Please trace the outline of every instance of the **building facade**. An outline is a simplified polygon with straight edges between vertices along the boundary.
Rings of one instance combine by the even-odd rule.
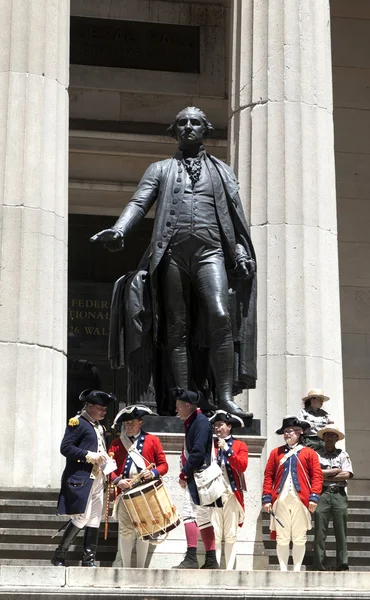
[[[267,451],[278,443],[274,431],[285,414],[299,412],[302,396],[311,388],[322,387],[331,398],[330,411],[339,425],[346,428],[346,442],[357,474],[350,490],[366,495],[370,481],[365,461],[369,448],[370,281],[368,271],[370,195],[368,124],[370,112],[370,9],[360,0],[313,1],[309,0],[156,0],[123,2],[107,0],[60,0],[56,3],[3,1],[0,106],[2,216],[0,332],[1,373],[5,399],[5,436],[2,440],[2,486],[58,487],[62,464],[58,446],[67,418],[67,379],[70,399],[68,411],[75,410],[76,389],[99,381],[105,388],[114,386],[106,357],[109,299],[113,280],[136,265],[151,235],[151,214],[120,254],[112,255],[89,244],[89,236],[116,220],[148,164],[171,155],[176,146],[164,131],[182,107],[195,104],[205,111],[217,130],[208,144],[209,151],[232,165],[240,181],[241,195],[258,257],[259,298],[258,313],[258,386],[241,400],[260,420]],[[125,384],[121,374],[116,383],[118,394]]]

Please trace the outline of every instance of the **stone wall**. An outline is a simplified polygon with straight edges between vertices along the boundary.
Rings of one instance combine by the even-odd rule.
[[[351,493],[370,493],[368,461],[370,451],[369,420],[370,382],[370,210],[370,138],[369,134],[370,120],[370,4],[359,0],[333,0],[331,4],[334,110],[337,191],[342,341],[346,434],[346,445],[354,464],[355,479],[350,485]],[[335,416],[335,398],[331,408]]]
[[[226,159],[228,42],[227,37],[227,2],[179,2],[156,0],[148,1],[112,2],[108,0],[71,0],[71,16],[98,18],[199,27],[200,41],[200,73],[193,73],[77,65],[71,64],[70,107],[70,212],[118,215],[132,195],[138,181],[149,164],[172,155],[177,145],[166,134],[166,128],[180,109],[188,105],[196,105],[204,110],[217,130],[214,139],[209,145],[209,150],[221,159]]]

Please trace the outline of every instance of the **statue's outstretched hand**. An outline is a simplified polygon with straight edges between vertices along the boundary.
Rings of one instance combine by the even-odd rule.
[[[90,242],[100,242],[108,249],[112,252],[122,250],[124,246],[124,238],[123,233],[119,230],[115,228],[109,228],[111,229],[106,229],[99,232],[90,238]]]

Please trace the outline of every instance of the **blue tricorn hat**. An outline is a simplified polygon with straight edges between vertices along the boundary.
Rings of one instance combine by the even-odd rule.
[[[226,422],[226,423],[230,424],[234,427],[243,427],[245,426],[244,422],[241,418],[226,411],[220,409],[215,412],[209,419],[210,423],[214,424],[218,421]]]
[[[80,393],[79,398],[80,401],[85,403],[94,404],[101,406],[106,407],[111,403],[116,401],[116,396],[99,390],[86,389]]]
[[[138,405],[130,405],[125,407],[121,410],[119,412],[116,416],[113,423],[113,427],[118,423],[134,420],[141,420],[144,416],[149,415],[155,414],[152,410],[144,405]]]
[[[296,416],[288,416],[283,419],[282,426],[278,429],[276,430],[276,434],[282,435],[284,433],[284,429],[290,427],[296,427],[300,428],[304,431],[310,427],[310,425],[308,422],[299,420]]]
[[[180,400],[187,403],[197,405],[202,399],[202,395],[200,391],[196,392],[178,387],[169,389],[176,400]]]

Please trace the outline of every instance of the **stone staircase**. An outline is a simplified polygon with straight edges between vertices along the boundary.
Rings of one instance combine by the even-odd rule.
[[[69,518],[55,515],[58,495],[58,490],[50,490],[14,491],[0,488],[0,565],[16,565],[45,566],[49,565],[52,554],[61,537],[62,532],[53,539],[51,537]],[[104,541],[103,525],[100,532],[97,559],[101,566],[111,566],[116,554],[117,544],[117,523],[110,519],[108,540]],[[79,566],[82,554],[83,532],[77,537],[68,554],[68,564],[72,566]]]
[[[370,497],[366,496],[349,496],[348,527],[348,542],[349,564],[350,570],[359,571],[370,571]],[[265,553],[269,556],[269,569],[278,569],[278,563],[276,555],[275,542],[269,539],[269,516],[263,512],[262,522],[263,534],[263,541],[265,549]],[[327,565],[329,569],[335,567],[336,562],[335,539],[331,522],[329,529],[326,545]],[[308,539],[306,555],[303,563],[308,571],[312,569],[313,557],[314,528],[308,534]]]
[[[48,566],[53,552],[61,536],[61,533],[53,539],[51,537],[68,519],[55,515],[58,490],[47,490],[17,491],[0,488],[0,565],[9,565]],[[370,571],[370,497],[362,496],[349,496],[348,543],[350,569],[356,571]],[[111,567],[115,557],[117,546],[117,523],[110,518],[108,539],[104,541],[103,524],[101,528],[97,558],[101,567]],[[275,546],[275,542],[269,539],[269,516],[263,512],[262,519],[262,527],[264,554],[268,556],[269,569],[274,570],[278,568]],[[68,554],[68,566],[79,566],[82,554],[83,533],[80,533]],[[327,540],[328,566],[335,566],[335,540],[332,528],[330,528]],[[308,538],[307,550],[304,562],[307,570],[312,569],[313,531]],[[161,564],[165,566],[166,561],[164,556]]]
[[[202,570],[197,571],[162,569],[136,569],[64,567],[21,566],[1,565],[0,570],[0,597],[6,600],[78,600],[188,600],[303,600],[370,600],[370,573],[342,572],[312,572],[246,571]]]

